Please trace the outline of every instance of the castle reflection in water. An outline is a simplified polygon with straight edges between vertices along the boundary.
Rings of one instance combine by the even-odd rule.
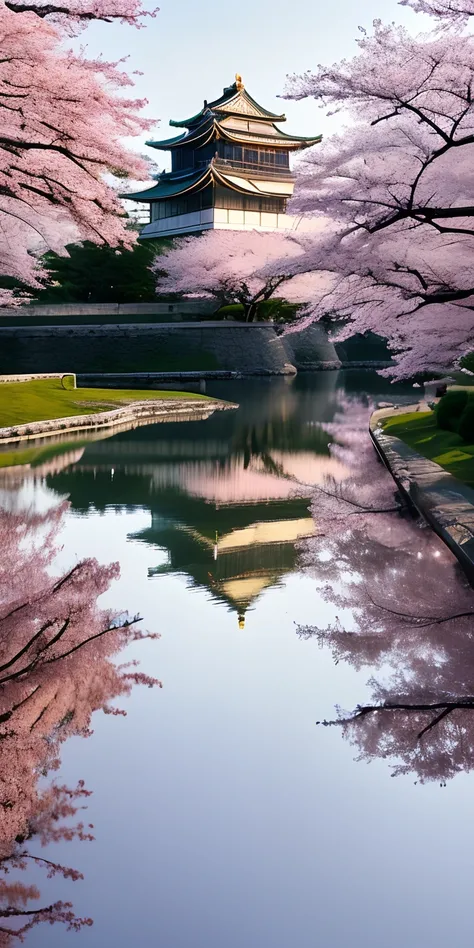
[[[68,496],[75,512],[113,508],[150,510],[150,526],[130,538],[150,546],[149,577],[154,579],[173,572],[187,576],[189,583],[208,590],[214,599],[229,605],[242,627],[246,613],[265,588],[275,584],[296,567],[297,541],[313,533],[315,526],[308,509],[311,486],[320,482],[328,472],[337,478],[345,473],[340,463],[328,453],[329,436],[321,425],[334,417],[342,392],[348,387],[342,373],[329,372],[302,376],[295,379],[263,379],[221,383],[212,394],[240,403],[237,412],[218,412],[205,421],[175,422],[140,428],[87,444],[80,458],[60,473],[49,475],[48,486]]]

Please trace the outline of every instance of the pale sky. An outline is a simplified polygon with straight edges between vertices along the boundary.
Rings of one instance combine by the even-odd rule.
[[[148,19],[146,29],[139,30],[119,25],[93,25],[79,40],[87,43],[88,56],[101,54],[110,61],[129,54],[128,70],[141,69],[143,76],[136,76],[136,94],[149,100],[147,114],[162,121],[153,138],[164,139],[178,132],[168,127],[168,119],[183,120],[201,109],[205,98],[210,101],[221,94],[223,87],[232,83],[236,72],[240,72],[251,95],[268,109],[287,113],[286,131],[299,135],[328,134],[336,127],[337,118],[328,119],[314,101],[288,102],[276,98],[283,91],[286,75],[315,68],[318,63],[329,64],[354,55],[359,25],[370,30],[374,17],[405,24],[414,33],[426,28],[426,19],[416,15],[392,0],[295,0],[291,3],[280,0],[238,0],[237,4],[206,0],[199,4],[187,0],[161,0],[161,8],[155,19]],[[165,154],[148,151],[164,168]],[[133,146],[148,152],[137,142]]]

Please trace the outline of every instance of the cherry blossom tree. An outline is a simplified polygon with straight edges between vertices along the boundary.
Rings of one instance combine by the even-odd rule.
[[[358,670],[370,668],[370,698],[350,713],[337,707],[336,717],[319,723],[341,727],[344,737],[358,749],[358,759],[369,761],[381,756],[391,761],[393,775],[414,773],[419,781],[445,781],[457,773],[474,769],[474,593],[447,547],[405,507],[388,472],[380,462],[366,434],[367,407],[356,401],[345,403],[342,416],[326,427],[334,440],[330,450],[351,473],[339,482],[329,479],[314,491],[312,510],[318,530],[315,537],[303,542],[302,561],[308,571],[315,576],[324,598],[336,607],[339,615],[328,626],[302,627],[297,631],[302,638],[314,636],[333,653],[335,663],[348,662]]]
[[[294,277],[289,263],[302,254],[305,239],[273,233],[226,231],[210,231],[199,237],[192,236],[177,239],[170,251],[157,257],[153,268],[157,274],[157,293],[172,292],[192,296],[214,297],[221,305],[236,303],[243,305],[245,321],[251,321],[255,318],[259,304],[276,297],[284,297],[288,302],[305,303],[315,284],[319,282],[319,275],[304,274],[299,277]],[[266,266],[278,260],[277,270],[268,275],[261,272]]]
[[[75,789],[53,784],[50,788],[37,794],[35,805],[31,812],[28,827],[28,837],[18,836],[16,840],[11,842],[8,855],[0,858],[0,909],[0,948],[10,948],[14,943],[23,942],[26,933],[43,921],[52,924],[59,922],[65,925],[67,930],[76,931],[93,924],[92,918],[81,918],[75,915],[71,902],[57,901],[50,905],[32,908],[30,904],[41,899],[37,886],[28,884],[18,879],[11,881],[8,877],[16,870],[25,870],[32,865],[45,869],[48,879],[58,875],[75,882],[84,878],[81,872],[30,852],[26,842],[38,836],[44,846],[55,839],[71,840],[75,838],[91,841],[94,837],[85,829],[82,822],[72,827],[67,821],[77,814],[79,808],[84,808],[83,800],[91,795],[80,780]],[[90,823],[87,830],[94,829]]]
[[[472,0],[399,0],[401,6],[411,7],[413,10],[430,15],[439,20],[440,24],[444,28],[450,25],[454,25],[463,28],[468,21],[469,17],[473,15],[474,7]]]
[[[434,31],[413,38],[404,28],[375,21],[372,36],[362,32],[354,59],[289,78],[285,97],[296,99],[313,97],[320,106],[345,114],[347,126],[314,149],[308,150],[298,164],[295,192],[291,207],[293,213],[320,217],[326,224],[294,263],[294,271],[315,270],[327,277],[313,297],[311,320],[330,315],[338,326],[341,340],[357,332],[374,331],[386,337],[395,353],[395,367],[385,371],[397,378],[409,377],[421,370],[443,370],[474,346],[474,293],[470,264],[474,250],[474,111],[472,92],[474,77],[474,37],[460,30],[474,16],[473,0],[407,0],[406,5],[434,17]]]
[[[56,548],[56,537],[65,509],[64,503],[44,513],[0,511],[0,777],[0,873],[9,878],[0,879],[0,946],[41,921],[61,921],[73,929],[91,921],[76,918],[69,902],[39,908],[29,908],[30,899],[39,899],[39,892],[17,880],[9,882],[13,869],[24,869],[32,861],[45,867],[49,875],[58,873],[73,880],[82,877],[75,870],[50,862],[30,850],[30,840],[38,839],[42,845],[61,839],[93,839],[83,820],[70,824],[82,801],[89,793],[80,781],[75,790],[52,783],[44,788],[38,787],[39,778],[59,769],[61,744],[71,735],[89,736],[91,716],[98,709],[110,714],[126,713],[112,702],[129,694],[134,684],[159,685],[158,681],[137,670],[135,662],[119,665],[113,659],[130,643],[147,637],[137,626],[139,620],[98,607],[97,600],[118,574],[117,563],[105,568],[92,559],[80,562],[58,578],[51,575]]]
[[[145,101],[127,97],[122,91],[133,84],[120,62],[110,63],[102,59],[87,59],[85,49],[75,53],[64,46],[67,35],[74,34],[92,20],[119,21],[140,26],[145,13],[139,0],[65,0],[58,3],[0,1],[0,32],[2,52],[0,63],[0,273],[5,287],[5,279],[38,289],[43,274],[37,256],[48,249],[64,254],[66,244],[87,239],[97,243],[131,245],[133,234],[124,227],[124,213],[115,190],[106,180],[106,176],[144,178],[147,167],[143,159],[123,146],[122,138],[139,135],[153,123],[139,115]],[[12,292],[0,289],[0,304],[12,302]]]

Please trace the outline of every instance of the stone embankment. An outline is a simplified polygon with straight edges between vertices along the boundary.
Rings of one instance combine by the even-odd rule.
[[[72,383],[70,387],[76,388],[76,377],[74,373],[65,373],[61,372],[51,373],[39,373],[27,374],[22,374],[0,375],[0,384],[43,380],[54,379],[58,379],[62,380],[68,378]]]
[[[211,299],[201,299],[197,300],[162,300],[151,303],[111,303],[35,304],[24,306],[0,308],[0,324],[2,319],[12,320],[27,317],[42,319],[49,317],[65,317],[69,318],[80,317],[103,317],[116,316],[117,318],[127,316],[163,316],[172,321],[178,321],[212,315],[219,307],[218,303]]]
[[[237,371],[244,375],[292,375],[299,370],[340,368],[341,362],[323,327],[312,326],[297,333],[279,334],[272,323],[240,323],[235,321],[93,325],[35,326],[0,326],[0,372],[51,373],[60,372],[65,364],[77,373],[157,372],[173,369]]]
[[[216,410],[227,410],[239,407],[233,403],[210,399],[176,398],[157,400],[137,401],[121,407],[107,411],[33,422],[25,424],[0,428],[0,443],[5,444],[25,441],[52,436],[63,435],[67,433],[88,430],[98,431],[119,426],[133,427],[142,424],[163,421],[206,419]]]
[[[385,432],[381,424],[382,420],[399,412],[425,410],[425,406],[418,405],[379,409],[373,413],[370,420],[370,434],[379,455],[392,475],[400,491],[435,532],[447,545],[459,561],[472,585],[474,585],[474,490],[463,484],[436,463],[425,458],[398,438]]]

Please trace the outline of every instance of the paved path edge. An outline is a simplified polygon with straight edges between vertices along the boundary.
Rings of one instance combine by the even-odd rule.
[[[427,410],[421,404],[378,409],[372,413],[369,423],[369,432],[377,453],[391,474],[402,495],[450,549],[461,565],[470,583],[474,586],[474,490],[461,482],[435,462],[427,459],[397,437],[385,433],[381,425],[381,419],[410,411]]]

